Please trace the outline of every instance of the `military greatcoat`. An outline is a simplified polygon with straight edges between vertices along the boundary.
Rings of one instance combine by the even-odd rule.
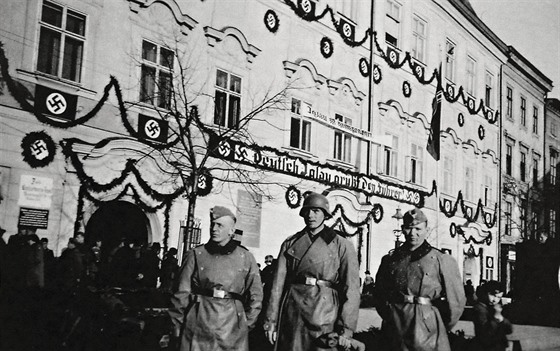
[[[210,242],[188,251],[179,275],[179,285],[178,290],[173,299],[174,308],[169,311],[175,326],[181,328],[180,351],[234,350],[239,351],[248,350],[248,332],[254,325],[261,309],[262,299],[263,294],[259,271],[255,258],[247,249],[238,245],[232,240],[222,248]],[[234,295],[240,298],[222,298],[223,295],[208,296],[211,290]]]
[[[390,345],[390,350],[436,350],[441,351],[450,350],[447,333],[458,321],[463,311],[466,301],[460,273],[456,262],[452,256],[443,253],[424,242],[417,250],[411,251],[404,245],[383,257],[376,278],[376,303],[377,311],[383,319],[382,330]],[[406,296],[414,299],[407,302]]]
[[[314,241],[305,230],[290,237],[282,244],[279,255],[266,317],[265,329],[276,328],[278,337],[275,350],[290,351],[302,351],[325,350],[330,348],[319,348],[316,343],[318,338],[334,331],[340,332],[344,331],[350,337],[357,327],[360,298],[359,291],[359,269],[356,252],[351,242],[339,235],[330,228],[326,227],[317,236]],[[332,287],[302,284],[302,278],[308,277],[332,283]]]

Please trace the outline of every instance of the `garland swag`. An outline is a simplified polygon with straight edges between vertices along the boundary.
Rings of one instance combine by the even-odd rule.
[[[469,216],[469,208],[465,205],[462,193],[463,192],[459,191],[455,202],[452,207],[450,205],[451,201],[449,200],[439,201],[439,207],[440,211],[448,218],[455,216],[458,207],[460,204],[463,217],[469,222],[476,222],[481,213],[483,213],[482,219],[487,228],[491,229],[490,228],[494,227],[497,221],[497,205],[496,203],[493,216],[490,212],[484,212],[484,206],[481,199],[479,199],[477,205],[475,214]]]

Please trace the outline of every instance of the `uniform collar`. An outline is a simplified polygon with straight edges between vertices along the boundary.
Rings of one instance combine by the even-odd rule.
[[[325,242],[326,244],[330,244],[334,239],[336,236],[337,235],[335,231],[329,227],[325,225],[322,231],[315,235],[321,237]],[[311,235],[308,230],[307,232],[311,237]]]
[[[410,262],[416,261],[427,255],[431,251],[432,247],[426,240],[415,250],[411,252],[409,245],[406,243],[395,250],[395,254],[399,257],[403,257],[410,256]]]
[[[239,244],[238,242],[234,240],[230,240],[226,245],[222,246],[221,246],[214,242],[210,240],[204,246],[209,253],[212,254],[217,254],[224,255],[232,253]]]

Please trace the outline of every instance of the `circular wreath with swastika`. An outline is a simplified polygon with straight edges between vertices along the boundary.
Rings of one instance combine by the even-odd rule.
[[[383,219],[384,211],[384,210],[381,204],[377,203],[373,205],[372,212],[373,219],[375,223],[379,223]]]
[[[300,205],[302,197],[301,191],[294,186],[292,185],[287,188],[285,195],[286,202],[289,207],[293,209],[298,208]]]
[[[367,60],[367,59],[362,57],[359,61],[359,68],[360,74],[364,77],[370,76],[369,75],[370,73],[369,64]]]
[[[485,138],[485,130],[483,126],[481,124],[478,129],[478,135],[481,141],[482,140]]]
[[[279,19],[277,15],[273,10],[269,9],[265,14],[264,19],[264,23],[266,27],[270,32],[274,33],[278,30],[279,26]]]
[[[56,146],[52,138],[44,131],[37,132],[30,132],[23,138],[21,143],[23,160],[33,168],[44,167],[53,161],[56,153]]]
[[[458,115],[457,121],[460,127],[463,127],[465,122],[464,114],[460,113]]]
[[[381,70],[378,65],[374,65],[372,74],[374,83],[377,84],[378,84],[381,82],[382,78],[382,74]]]
[[[322,55],[326,58],[328,58],[332,56],[334,50],[332,41],[328,38],[327,37],[323,37],[320,42],[320,50]]]
[[[197,195],[202,197],[207,195],[211,192],[213,185],[213,178],[208,169],[204,168],[200,171],[200,173],[197,182]]]
[[[408,81],[404,81],[402,87],[403,95],[408,98],[409,97],[411,96],[411,86],[409,82]]]

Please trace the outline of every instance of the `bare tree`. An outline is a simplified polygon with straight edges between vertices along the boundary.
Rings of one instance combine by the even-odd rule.
[[[205,92],[204,85],[210,82],[200,83],[201,78],[196,50],[188,50],[185,44],[176,39],[172,45],[159,51],[159,65],[169,69],[159,70],[142,69],[140,80],[140,102],[127,102],[128,108],[140,104],[153,104],[160,118],[168,123],[168,142],[153,147],[149,156],[163,159],[170,167],[163,171],[168,175],[163,182],[171,182],[173,186],[184,188],[184,197],[188,200],[187,225],[187,234],[192,232],[195,216],[196,204],[202,190],[206,190],[210,185],[206,183],[208,179],[216,179],[218,184],[239,184],[246,188],[250,194],[257,194],[270,200],[271,196],[269,185],[278,185],[278,181],[272,182],[263,170],[231,163],[225,160],[213,158],[217,142],[234,139],[250,145],[256,144],[251,131],[264,124],[281,132],[280,127],[274,126],[264,117],[289,109],[288,94],[293,87],[293,82],[270,82],[269,86],[254,87],[256,91],[242,100],[249,106],[239,107],[241,100],[229,101],[228,110],[223,109],[225,105],[218,94],[212,96]],[[201,117],[199,103],[208,110],[208,106],[214,105],[212,121]],[[142,67],[142,62],[136,57],[136,62]]]

